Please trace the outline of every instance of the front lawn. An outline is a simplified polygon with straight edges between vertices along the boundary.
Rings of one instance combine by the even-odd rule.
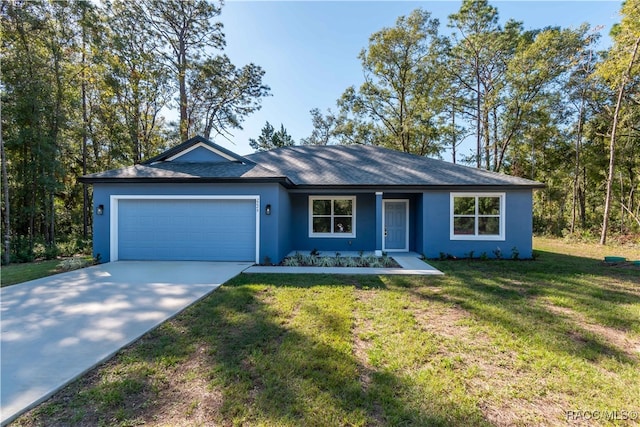
[[[11,264],[6,266],[2,266],[0,275],[2,287],[14,284],[36,279],[58,273],[57,269],[60,261],[55,259],[54,260],[50,260],[27,263],[23,263]]]
[[[0,287],[3,287],[41,278],[67,271],[85,267],[93,263],[93,258],[77,256],[68,258],[39,261],[27,263],[18,263],[2,266],[0,276]]]
[[[602,265],[600,253],[585,255],[573,245],[538,239],[537,261],[445,261],[432,263],[446,276],[242,275],[165,324],[16,421],[16,425],[260,425],[264,426],[513,425],[603,424],[613,416],[618,424],[640,423],[640,270]]]

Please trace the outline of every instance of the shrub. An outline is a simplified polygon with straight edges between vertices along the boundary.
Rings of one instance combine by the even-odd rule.
[[[285,266],[294,267],[298,267],[300,264],[297,257],[288,257],[284,259],[283,264]]]
[[[94,260],[89,260],[84,258],[76,257],[65,259],[58,264],[58,269],[65,271],[69,271],[78,269],[83,268],[92,264]]]
[[[336,264],[336,258],[328,257],[320,257],[318,261],[318,266],[323,267],[334,267]]]
[[[359,267],[360,265],[360,263],[358,259],[353,257],[345,257],[347,258],[343,258],[343,266],[346,267]]]
[[[395,266],[395,263],[393,259],[385,254],[382,258],[382,265],[385,267],[391,267]]]
[[[308,256],[304,256],[301,262],[300,263],[301,265],[310,266],[315,266],[319,257],[310,255]]]

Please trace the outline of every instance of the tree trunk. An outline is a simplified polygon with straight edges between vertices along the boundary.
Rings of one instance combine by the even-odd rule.
[[[577,126],[577,132],[575,146],[575,162],[573,186],[572,209],[572,216],[570,228],[570,232],[573,234],[575,230],[576,219],[577,215],[577,209],[579,186],[580,163],[582,128],[585,105],[585,92],[583,89],[582,94]]]
[[[481,82],[479,70],[479,66],[476,62],[476,88],[477,92],[476,107],[476,113],[477,115],[476,128],[477,139],[476,144],[477,144],[476,151],[476,164],[478,169],[481,168],[481,149],[482,151],[481,142]]]
[[[87,98],[86,93],[86,30],[83,23],[82,30],[82,54],[81,58],[82,74],[81,83],[82,101],[82,118],[83,122],[82,137],[82,171],[83,175],[87,175],[87,151],[88,129]],[[83,183],[83,237],[85,240],[88,236],[88,191],[87,184]],[[85,17],[85,11],[83,8],[83,22]]]
[[[456,150],[457,142],[456,138],[455,117],[455,104],[454,106],[453,104],[451,113],[452,117],[452,160],[453,164],[456,164]]]
[[[189,137],[189,131],[188,106],[186,82],[187,63],[186,54],[186,47],[183,40],[180,40],[180,48],[178,66],[179,89],[180,101],[180,134],[182,141],[186,141]]]
[[[490,157],[491,157],[490,146],[490,132],[489,115],[489,111],[486,110],[486,103],[483,113],[483,119],[484,123],[483,124],[484,140],[485,162],[485,170],[491,170]]]
[[[3,218],[4,226],[3,252],[2,263],[7,266],[10,262],[10,245],[11,241],[10,222],[10,207],[9,192],[6,159],[4,147],[4,141],[2,137],[2,125],[0,119],[0,149],[2,181],[4,204],[4,214]],[[0,104],[0,118],[1,116],[1,102]]]
[[[614,113],[609,152],[609,171],[608,173],[604,215],[600,241],[601,246],[606,244],[607,233],[611,208],[612,191],[615,169],[615,147],[619,117],[626,84],[630,77],[632,68],[635,60],[640,42],[640,37],[638,37],[635,42],[629,63],[620,83],[616,105]]]

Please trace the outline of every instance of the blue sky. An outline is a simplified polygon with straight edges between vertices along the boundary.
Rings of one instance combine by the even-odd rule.
[[[432,13],[432,17],[440,20],[441,33],[448,32],[446,17],[460,8],[460,1],[397,1],[391,2],[371,1],[251,1],[227,0],[219,20],[223,21],[227,44],[225,51],[235,65],[240,66],[252,62],[262,67],[266,72],[263,81],[271,87],[272,96],[264,99],[261,110],[248,117],[243,124],[243,130],[233,130],[233,143],[219,136],[214,138],[215,142],[241,155],[253,152],[248,143],[249,138],[257,138],[266,120],[277,128],[282,124],[297,142],[311,133],[312,128],[309,110],[316,107],[325,112],[329,107],[336,111],[335,102],[347,87],[360,85],[363,79],[362,68],[357,57],[360,51],[367,46],[369,36],[380,29],[393,26],[398,16],[407,15],[419,7]],[[609,28],[617,22],[621,1],[494,1],[502,22],[510,18],[523,22],[525,29],[533,29],[548,26],[577,27],[586,21],[593,27],[602,26],[603,43],[607,43]],[[442,158],[451,160],[447,152]],[[463,154],[468,154],[469,148],[463,149]]]

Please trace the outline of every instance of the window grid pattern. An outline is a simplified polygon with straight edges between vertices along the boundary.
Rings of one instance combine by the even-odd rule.
[[[310,196],[309,201],[309,210],[310,214],[309,223],[309,233],[310,237],[355,237],[355,196]]]
[[[451,238],[455,240],[504,240],[504,193],[471,194],[461,193],[451,195]]]

